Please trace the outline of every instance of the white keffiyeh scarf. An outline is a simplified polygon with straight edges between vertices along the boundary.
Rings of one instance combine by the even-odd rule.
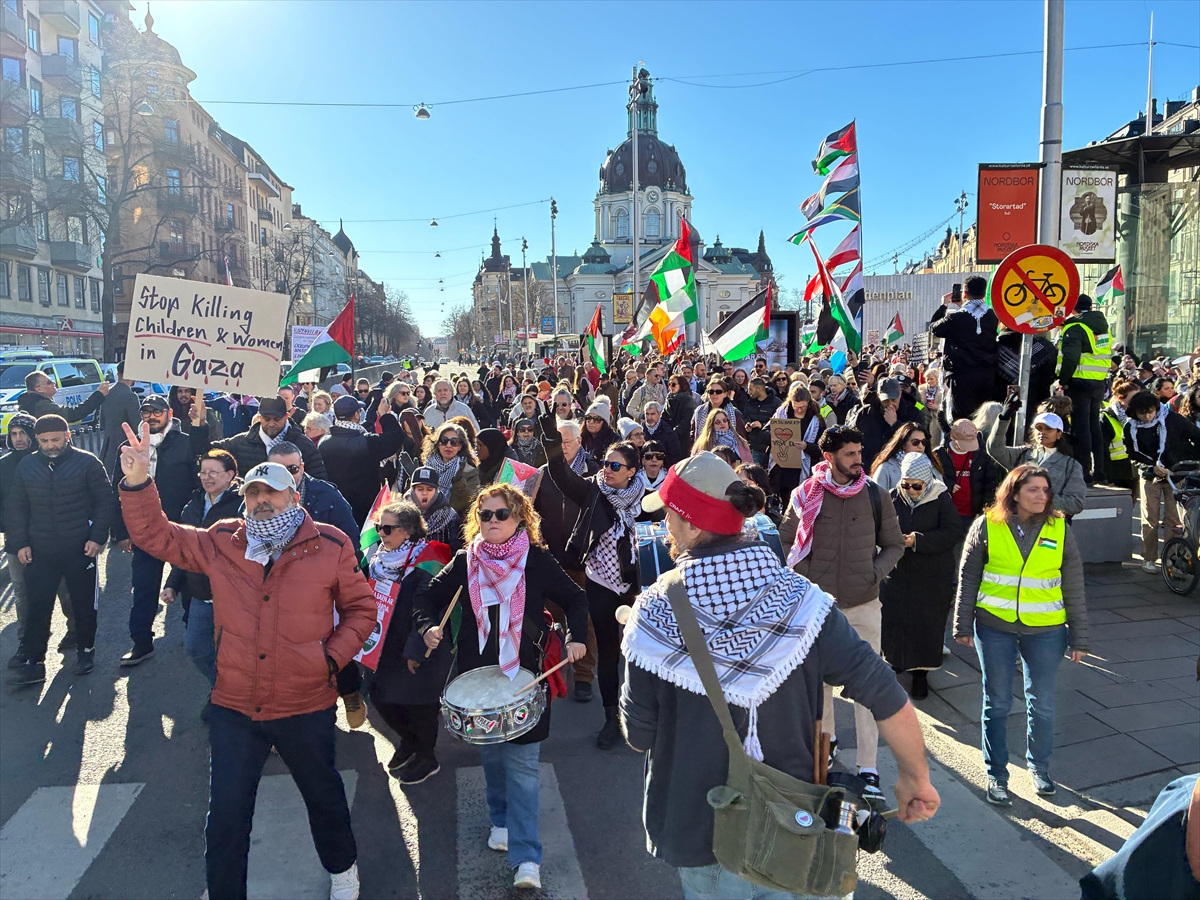
[[[987,302],[983,299],[975,298],[977,299],[970,299],[963,305],[959,311],[967,313],[975,319],[976,327],[976,333],[981,335],[981,320],[988,310]]]
[[[381,545],[371,560],[369,571],[370,577],[377,580],[400,581],[412,571],[411,562],[419,557],[427,545],[427,541],[422,539],[415,542],[407,540],[394,550],[387,550]]]
[[[1141,448],[1137,442],[1136,431],[1153,429],[1157,432],[1158,446],[1157,452],[1155,457],[1157,465],[1162,466],[1162,457],[1166,447],[1167,434],[1166,421],[1170,406],[1166,403],[1162,403],[1155,418],[1150,423],[1143,423],[1136,417],[1129,417],[1128,421],[1134,430],[1134,446]]]
[[[453,480],[462,468],[463,458],[457,455],[448,461],[444,460],[439,452],[435,449],[424,462],[424,466],[433,469],[439,476],[439,490],[448,500],[451,495]]]
[[[302,507],[296,505],[265,520],[252,519],[248,514],[244,519],[247,544],[245,559],[264,565],[279,554],[293,539],[297,530],[304,520],[305,512]]]
[[[333,424],[337,427],[356,432],[359,434],[364,435],[368,434],[368,433],[365,427],[359,423],[349,420],[343,420],[339,419]]]
[[[268,457],[276,445],[284,441],[290,426],[286,426],[276,437],[270,437],[260,426],[259,436],[266,448],[266,452]]]
[[[166,426],[160,433],[150,433],[150,440],[149,475],[153,478],[156,473],[158,449],[166,437],[176,425],[176,420],[169,419]]]
[[[631,586],[622,580],[618,543],[622,535],[633,530],[636,518],[641,509],[640,502],[644,493],[644,486],[639,478],[633,478],[625,489],[620,490],[606,484],[603,470],[594,476],[594,480],[616,515],[616,520],[611,528],[602,535],[589,553],[585,568],[586,575],[599,584],[618,594],[623,594]],[[631,540],[631,562],[634,551]]]
[[[766,544],[742,542],[721,554],[696,558],[684,554],[678,561],[691,603],[715,666],[726,701],[750,710],[750,724],[744,747],[753,758],[763,760],[757,725],[758,709],[807,657],[835,600],[810,581],[780,564],[774,552]],[[628,662],[701,697],[706,694],[664,589],[657,583],[638,595],[625,629],[622,650]]]

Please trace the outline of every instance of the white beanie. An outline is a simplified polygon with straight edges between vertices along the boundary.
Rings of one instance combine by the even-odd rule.
[[[609,399],[607,397],[594,401],[586,410],[586,416],[596,416],[600,418],[607,424],[611,425],[611,421],[612,417]]]
[[[621,435],[622,440],[629,440],[631,435],[636,431],[642,430],[642,426],[631,418],[625,417],[618,418],[617,428]]]

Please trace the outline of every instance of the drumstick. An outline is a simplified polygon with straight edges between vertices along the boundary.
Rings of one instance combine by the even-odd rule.
[[[815,723],[813,750],[813,784],[822,784],[820,760],[822,745],[822,720],[818,719]]]
[[[458,600],[463,588],[460,586],[452,599],[451,603],[447,608],[443,616],[439,625],[439,629],[444,628]],[[433,648],[428,648],[424,657],[428,658],[433,651]]]
[[[570,662],[569,658],[564,658],[563,660],[528,683],[518,690],[514,692],[514,696],[525,692],[563,666]]]

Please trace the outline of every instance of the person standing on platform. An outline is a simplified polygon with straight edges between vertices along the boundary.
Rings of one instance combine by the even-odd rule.
[[[1063,323],[1059,338],[1059,379],[1067,396],[1072,402],[1073,449],[1075,457],[1083,468],[1085,481],[1104,480],[1104,457],[1100,425],[1100,411],[1104,401],[1107,378],[1111,364],[1111,347],[1107,320],[1102,312],[1092,308],[1092,298],[1086,294],[1080,294],[1073,314]]]
[[[987,280],[980,275],[967,278],[963,287],[967,300],[960,308],[954,305],[952,294],[943,296],[943,309],[935,312],[930,330],[935,337],[945,339],[944,364],[949,405],[947,417],[950,421],[971,417],[981,404],[991,399],[994,386],[994,372],[997,362],[997,334],[999,319],[986,303]]]

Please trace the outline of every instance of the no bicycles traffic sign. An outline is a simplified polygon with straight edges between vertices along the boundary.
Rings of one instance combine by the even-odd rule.
[[[1061,325],[1073,311],[1079,295],[1080,281],[1076,265],[1063,251],[1051,246],[1034,244],[1023,247],[1011,253],[1000,263],[990,282],[991,305],[999,320],[1011,330],[1029,334],[1043,333]]]

